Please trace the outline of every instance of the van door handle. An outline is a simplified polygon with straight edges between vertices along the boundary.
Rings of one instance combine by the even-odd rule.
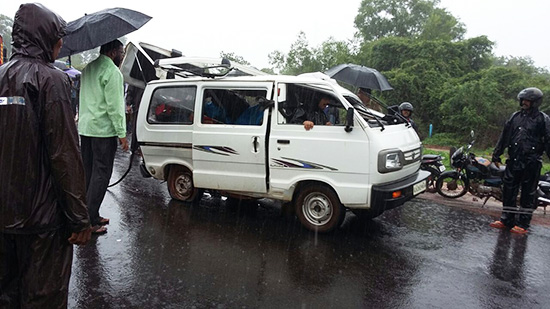
[[[259,143],[259,137],[255,136],[253,139],[253,141],[254,153],[258,153]]]
[[[281,144],[285,144],[286,145],[290,144],[290,140],[277,140],[277,143]]]

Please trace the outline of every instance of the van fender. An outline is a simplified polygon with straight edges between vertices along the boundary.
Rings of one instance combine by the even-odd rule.
[[[292,201],[294,202],[298,192],[305,187],[313,185],[319,185],[319,184],[328,186],[329,187],[335,192],[340,202],[341,202],[340,195],[336,187],[332,182],[327,179],[321,178],[310,178],[305,177],[298,179],[294,180],[292,184],[289,189],[290,192],[292,197]]]
[[[193,171],[193,166],[186,161],[180,160],[170,160],[163,162],[161,170],[162,170],[163,174],[161,175],[157,175],[157,177],[166,180],[168,179],[169,171],[171,166],[177,165],[182,166],[187,169],[192,173]]]

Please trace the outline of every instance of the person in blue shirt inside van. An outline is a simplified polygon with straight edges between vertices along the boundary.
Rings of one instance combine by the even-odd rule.
[[[203,122],[207,123],[211,122],[212,123],[227,123],[227,116],[225,110],[222,106],[219,106],[214,103],[213,102],[211,97],[207,97],[203,106],[203,115],[211,119],[205,120],[203,117]]]

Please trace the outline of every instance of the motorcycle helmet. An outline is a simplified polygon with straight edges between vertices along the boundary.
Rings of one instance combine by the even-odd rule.
[[[527,100],[531,102],[531,106],[535,108],[539,108],[542,103],[543,93],[540,89],[533,87],[532,87],[521,90],[517,96],[521,107],[523,100]]]
[[[400,113],[404,110],[408,110],[412,113],[414,109],[412,104],[408,102],[404,102],[400,104],[398,108]]]

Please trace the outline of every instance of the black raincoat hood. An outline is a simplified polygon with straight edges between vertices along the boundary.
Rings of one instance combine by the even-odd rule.
[[[54,62],[53,55],[53,48],[57,41],[65,35],[66,22],[62,18],[39,3],[29,3],[21,5],[15,16],[12,35],[12,58],[18,55],[23,56],[40,59],[49,62]]]

